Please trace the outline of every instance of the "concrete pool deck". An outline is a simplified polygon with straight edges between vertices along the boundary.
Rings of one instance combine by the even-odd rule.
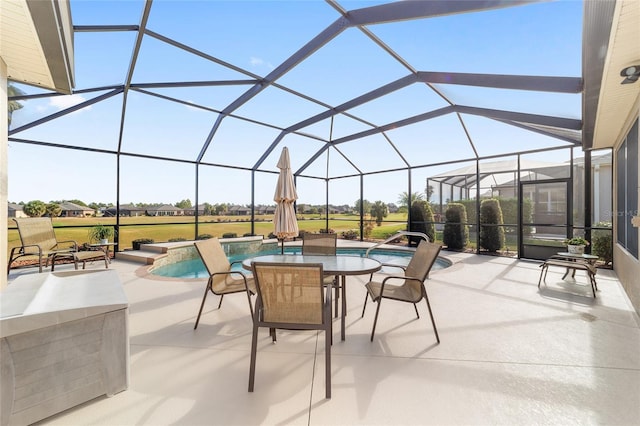
[[[275,345],[266,332],[259,334],[255,392],[247,393],[252,325],[245,296],[227,296],[220,310],[216,309],[218,299],[209,296],[198,330],[193,329],[206,279],[160,282],[139,274],[144,265],[117,259],[109,266],[119,274],[130,305],[131,386],[111,398],[101,397],[43,421],[42,424],[60,425],[277,424],[325,425],[342,424],[463,424],[467,425],[586,424],[633,425],[640,417],[640,321],[612,270],[598,270],[598,297],[593,299],[582,275],[563,282],[563,271],[549,271],[547,285],[538,290],[539,263],[507,258],[443,252],[454,266],[431,274],[427,287],[442,343],[437,345],[425,307],[419,304],[420,320],[408,304],[390,302],[382,305],[374,342],[369,341],[374,313],[371,304],[361,319],[365,277],[349,277],[346,341],[335,337],[332,352],[333,399],[325,400],[322,333],[280,331]],[[17,276],[34,270],[11,270],[10,283]],[[59,265],[61,271],[73,265]],[[100,268],[99,262],[87,267]]]

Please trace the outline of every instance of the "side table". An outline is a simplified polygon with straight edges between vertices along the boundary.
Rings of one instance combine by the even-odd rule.
[[[598,256],[583,254],[582,255],[565,252],[561,252],[552,256],[541,264],[541,271],[538,283],[538,288],[540,288],[541,282],[546,280],[547,271],[549,266],[563,267],[566,271],[562,278],[564,280],[571,270],[573,278],[577,269],[586,272],[593,294],[593,297],[596,298],[596,291],[598,290],[597,283],[595,278],[596,270],[595,264],[598,258]]]
[[[550,259],[558,259],[571,261],[576,262],[582,262],[594,266],[599,258],[598,256],[587,254],[577,254],[566,252],[558,252],[557,254],[550,257]],[[565,279],[569,272],[568,268],[562,279]],[[572,277],[575,277],[575,268],[572,271]]]
[[[110,264],[111,262],[111,258],[109,252],[111,247],[117,245],[113,242],[108,242],[110,243],[101,243],[89,244],[89,246],[93,249],[97,249],[102,250],[105,254]]]

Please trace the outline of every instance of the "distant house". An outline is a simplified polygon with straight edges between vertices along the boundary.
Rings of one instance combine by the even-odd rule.
[[[229,215],[249,215],[251,211],[251,209],[250,208],[237,205],[232,205],[228,210]]]
[[[8,203],[8,217],[11,218],[21,218],[28,217],[28,215],[24,212],[23,207],[23,205],[12,203]]]
[[[348,205],[342,205],[338,206],[335,206],[335,209],[338,210],[338,213],[343,214],[349,214],[353,212],[353,207]]]
[[[387,204],[388,212],[391,213],[397,213],[399,209],[397,205],[393,203],[389,203]]]
[[[95,215],[95,210],[91,208],[79,205],[69,202],[64,201],[59,204],[61,211],[60,217],[89,217]]]
[[[196,208],[194,207],[191,207],[183,209],[183,214],[186,215],[191,216],[195,216]],[[199,216],[204,215],[205,209],[205,205],[201,203],[198,207],[197,211]]]
[[[163,205],[155,207],[150,207],[146,209],[147,216],[180,216],[184,214],[183,209],[181,209],[172,205]]]
[[[131,217],[144,216],[146,213],[145,209],[136,206],[131,204],[120,205],[120,216],[126,216]],[[105,209],[103,211],[104,216],[116,216],[116,207],[109,207]]]
[[[276,207],[274,206],[268,206],[262,205],[264,206],[258,206],[256,213],[261,215],[265,215],[274,214],[275,212]]]

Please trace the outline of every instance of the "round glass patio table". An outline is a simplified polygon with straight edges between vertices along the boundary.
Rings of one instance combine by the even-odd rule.
[[[339,255],[315,255],[275,254],[273,255],[264,255],[246,259],[242,263],[243,269],[252,270],[252,262],[293,263],[323,263],[323,273],[326,275],[336,275],[340,277],[340,284],[342,300],[341,331],[341,340],[345,340],[346,293],[346,275],[360,275],[373,273],[379,271],[382,266],[380,262],[374,259],[359,256]]]
[[[595,255],[585,254],[577,254],[566,252],[559,252],[554,256],[558,258],[573,260],[576,259],[580,260],[581,259],[588,262],[593,264],[594,263],[599,259],[599,257]]]

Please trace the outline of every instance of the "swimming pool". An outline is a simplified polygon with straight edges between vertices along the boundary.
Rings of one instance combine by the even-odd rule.
[[[177,262],[154,268],[150,272],[154,275],[173,278],[208,278],[209,276],[200,258],[196,258]],[[407,266],[413,254],[412,251],[385,249],[375,249],[370,252],[370,257],[383,263]],[[230,262],[241,261],[247,258],[254,257],[258,255],[280,254],[280,248],[270,250],[264,250],[257,253],[245,254],[228,256]],[[350,255],[364,257],[366,252],[366,248],[338,248],[337,253],[341,255]],[[451,265],[448,260],[439,257],[431,270],[444,269]],[[300,254],[300,247],[290,247],[285,249],[285,254]],[[234,270],[243,270],[241,263],[233,266]]]

